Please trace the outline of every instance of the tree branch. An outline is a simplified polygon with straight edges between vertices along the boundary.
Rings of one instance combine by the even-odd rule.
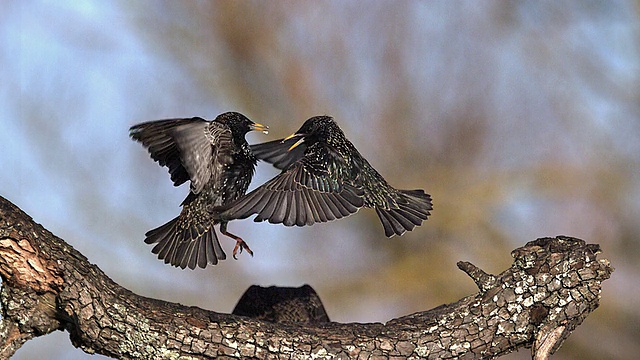
[[[250,296],[239,305],[240,313],[252,315],[250,308],[264,307],[255,318],[219,313],[139,296],[118,285],[69,245],[49,232],[10,202],[0,196],[0,275],[3,281],[0,296],[2,315],[0,322],[0,358],[9,358],[26,340],[58,330],[68,330],[73,345],[89,353],[98,353],[117,358],[176,358],[180,357],[207,358],[219,356],[265,358],[269,357],[298,358],[303,357],[382,358],[399,357],[444,358],[448,357],[483,358],[497,357],[522,347],[532,347],[535,358],[543,359],[556,350],[575,328],[598,306],[602,281],[608,279],[613,269],[606,260],[597,260],[599,245],[588,245],[582,240],[567,237],[541,238],[513,251],[514,264],[499,275],[488,274],[469,263],[462,262],[457,265],[476,282],[480,291],[457,302],[382,323],[344,324],[329,322],[317,298],[305,288],[303,297],[284,296],[286,306],[280,301],[265,301],[263,306]],[[290,307],[306,306],[313,302],[309,315],[301,316]],[[283,310],[296,316],[278,316]]]

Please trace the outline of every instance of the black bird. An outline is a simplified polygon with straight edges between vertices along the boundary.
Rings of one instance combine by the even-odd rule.
[[[167,166],[175,187],[190,180],[190,192],[181,205],[182,209],[180,215],[162,226],[147,232],[145,242],[149,244],[156,244],[152,252],[165,262],[177,267],[193,269],[197,266],[205,268],[207,263],[216,264],[227,257],[216,236],[214,225],[220,222],[220,232],[236,241],[233,253],[233,257],[244,249],[252,255],[251,250],[240,237],[227,232],[227,222],[214,219],[215,212],[210,211],[215,207],[226,204],[244,195],[253,175],[257,161],[245,139],[246,133],[253,130],[268,132],[268,126],[255,123],[240,113],[234,112],[220,114],[214,121],[208,121],[198,117],[190,118],[161,120],[142,123],[130,128],[130,136],[148,149],[152,158],[162,166]]]
[[[227,206],[220,216],[227,220],[248,217],[256,213],[255,222],[267,220],[272,223],[282,223],[287,226],[301,226],[338,219],[356,212],[362,207],[375,208],[384,228],[385,236],[401,235],[406,231],[410,231],[427,219],[432,209],[431,197],[422,190],[398,190],[388,184],[385,180],[360,154],[331,117],[327,116],[316,116],[307,120],[297,132],[286,138],[250,146],[256,158],[272,163],[283,171],[279,175]]]

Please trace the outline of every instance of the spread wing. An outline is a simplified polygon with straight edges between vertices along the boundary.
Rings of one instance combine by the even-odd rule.
[[[258,222],[267,220],[271,223],[282,223],[286,226],[296,226],[312,225],[317,222],[326,222],[341,218],[357,212],[364,204],[364,189],[345,182],[335,172],[331,173],[328,169],[341,168],[342,159],[336,156],[328,149],[323,147],[306,153],[303,157],[288,166],[283,172],[256,189],[230,204],[220,216],[226,220],[246,218],[254,214],[258,214],[254,220]]]
[[[133,126],[130,130],[130,134],[133,139],[140,142],[148,149],[152,158],[162,166],[168,167],[174,186],[178,186],[187,181],[191,180],[191,191],[197,195],[212,178],[217,179],[221,176],[225,164],[232,162],[231,151],[233,142],[230,129],[217,122],[210,122],[200,118],[196,117],[188,119],[172,119],[147,122]]]
[[[275,167],[282,170],[288,167],[292,164],[301,159],[304,155],[307,146],[304,142],[290,151],[288,149],[299,139],[293,138],[283,142],[283,139],[276,140],[258,144],[250,145],[251,149],[254,155],[259,159],[272,164]]]

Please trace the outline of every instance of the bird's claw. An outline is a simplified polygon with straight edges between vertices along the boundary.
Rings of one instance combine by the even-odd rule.
[[[234,260],[237,260],[237,255],[242,253],[244,249],[248,253],[253,257],[253,252],[249,247],[247,243],[243,240],[236,240],[236,244],[233,250],[233,255]]]

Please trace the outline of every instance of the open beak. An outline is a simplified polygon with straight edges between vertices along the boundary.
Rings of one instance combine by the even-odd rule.
[[[251,125],[250,124],[250,129],[254,131],[260,131],[265,134],[268,134],[269,128],[269,126],[260,124],[259,123],[255,123]]]
[[[300,137],[292,146],[288,148],[288,152],[292,150],[304,142],[304,141],[306,134],[303,134],[295,133],[288,136],[282,140],[283,143],[288,140],[293,138]]]

